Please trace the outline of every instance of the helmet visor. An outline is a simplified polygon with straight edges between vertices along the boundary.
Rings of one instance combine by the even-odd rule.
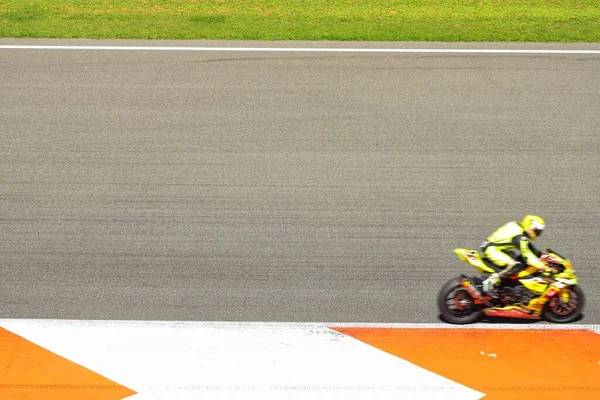
[[[532,221],[531,225],[531,229],[538,238],[542,233],[545,227],[545,225],[540,223],[536,221]]]

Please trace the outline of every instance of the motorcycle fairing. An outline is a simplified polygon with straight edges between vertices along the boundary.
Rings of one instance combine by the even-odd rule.
[[[464,249],[462,248],[458,248],[453,250],[460,259],[466,262],[482,272],[487,273],[494,273],[495,271],[490,267],[485,264],[479,252],[475,250]]]
[[[482,310],[487,316],[532,319],[540,319],[542,310],[545,304],[555,295],[560,294],[563,302],[568,303],[569,299],[568,289],[566,287],[577,284],[577,279],[573,269],[569,261],[554,253],[549,254],[554,257],[564,265],[565,270],[559,274],[555,275],[555,280],[551,284],[546,280],[538,276],[530,276],[538,270],[530,266],[517,273],[517,278],[521,284],[538,296],[531,300],[527,305],[523,304],[515,304],[502,307],[494,307],[488,302],[488,298],[479,293],[479,292],[467,278],[460,283],[471,295],[474,299],[476,304],[484,304],[489,307]],[[457,248],[453,250],[461,260],[471,265],[476,269],[484,273],[489,274],[497,272],[486,264],[478,251],[461,248]]]
[[[528,306],[518,305],[508,305],[510,306],[487,308],[482,310],[484,314],[488,316],[495,317],[518,318],[523,319],[541,319],[541,313],[537,313],[534,309],[529,308]]]

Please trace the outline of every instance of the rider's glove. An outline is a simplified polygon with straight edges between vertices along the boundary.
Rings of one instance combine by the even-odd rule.
[[[540,268],[540,271],[544,274],[550,274],[551,272],[551,267],[546,264],[545,266],[544,264],[544,266]]]
[[[546,275],[552,274],[556,274],[560,271],[558,269],[550,266],[545,266],[541,268],[542,273]]]
[[[543,253],[540,257],[540,259],[545,265],[541,268],[540,268],[542,273],[546,276],[556,273],[553,268],[548,265],[549,261],[549,256],[547,253]]]

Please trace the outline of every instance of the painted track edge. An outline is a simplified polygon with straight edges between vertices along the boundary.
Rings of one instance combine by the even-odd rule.
[[[204,328],[213,328],[217,329],[232,328],[242,329],[247,328],[289,328],[333,328],[337,327],[376,328],[421,329],[465,329],[502,330],[585,330],[600,331],[600,324],[574,324],[564,325],[539,322],[523,323],[478,323],[470,325],[457,325],[438,323],[392,323],[348,322],[284,322],[262,321],[172,321],[150,320],[85,320],[63,319],[10,318],[0,319],[0,326],[6,323],[30,321],[50,326],[55,325],[91,326],[95,325],[130,326],[142,326]]]

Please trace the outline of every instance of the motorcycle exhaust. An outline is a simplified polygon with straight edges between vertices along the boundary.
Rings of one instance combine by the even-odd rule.
[[[473,299],[475,304],[483,304],[487,306],[488,307],[493,307],[493,303],[492,305],[488,300],[486,300],[482,293],[480,293],[470,280],[464,278],[461,282],[461,286],[464,287],[469,294]]]

